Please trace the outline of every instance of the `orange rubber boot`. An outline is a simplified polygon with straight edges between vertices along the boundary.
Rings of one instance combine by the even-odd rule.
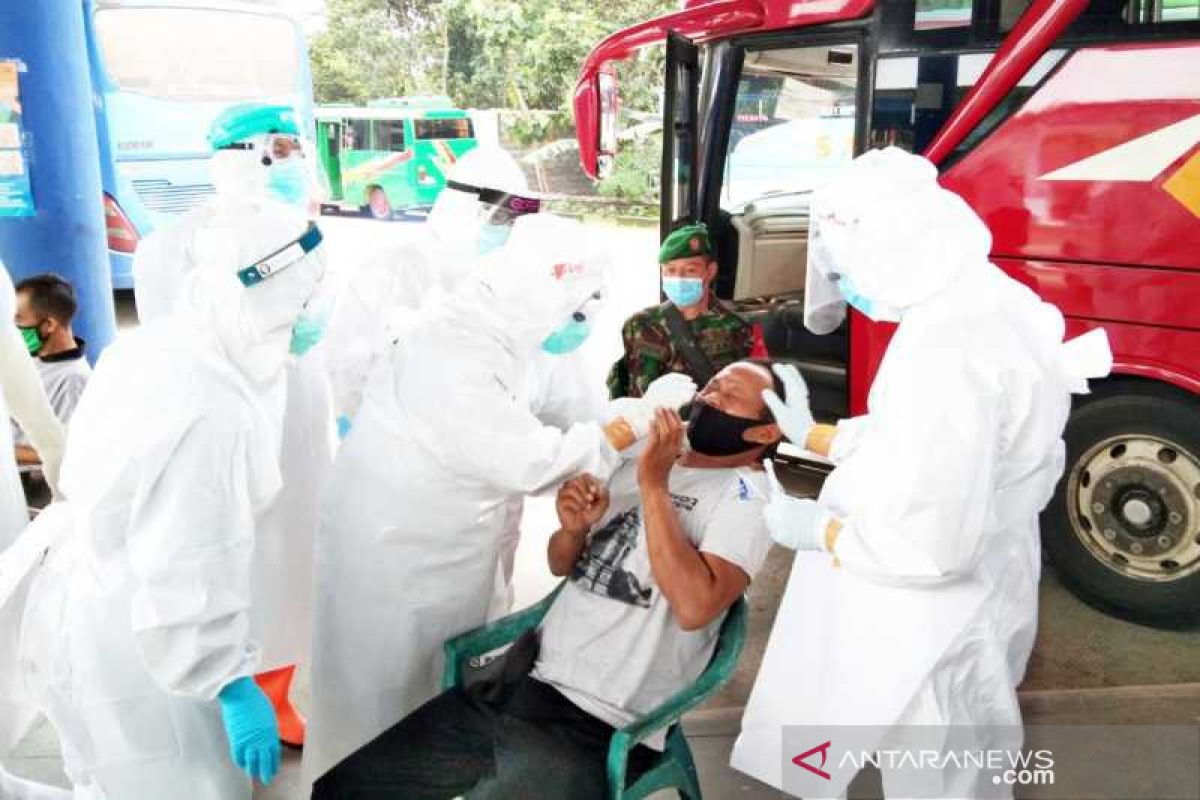
[[[255,681],[270,701],[276,713],[281,741],[284,745],[295,748],[302,748],[304,743],[305,729],[305,720],[290,702],[289,693],[295,671],[295,665],[255,675]]]

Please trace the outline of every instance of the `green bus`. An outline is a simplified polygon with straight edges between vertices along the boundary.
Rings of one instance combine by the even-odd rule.
[[[329,187],[329,199],[321,205],[324,212],[353,212],[385,220],[409,210],[430,208],[446,181],[446,174],[458,158],[477,144],[471,119],[467,111],[455,108],[447,97],[414,97],[372,101],[365,107],[326,105],[315,108],[318,157]]]

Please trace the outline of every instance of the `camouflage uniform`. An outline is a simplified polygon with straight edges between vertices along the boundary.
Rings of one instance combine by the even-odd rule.
[[[676,346],[665,318],[665,312],[670,304],[664,303],[636,313],[622,326],[624,356],[613,365],[608,378],[610,397],[640,397],[651,382],[659,376],[673,372],[692,373],[681,349]],[[696,342],[712,363],[714,370],[719,370],[731,363],[749,356],[754,342],[751,327],[731,309],[711,299],[709,309],[694,320],[687,321]]]

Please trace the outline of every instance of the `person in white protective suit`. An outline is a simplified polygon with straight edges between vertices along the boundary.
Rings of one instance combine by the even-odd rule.
[[[18,650],[23,681],[60,736],[66,771],[77,797],[140,800],[185,796],[192,800],[250,799],[253,778],[267,784],[279,766],[280,748],[275,712],[252,677],[262,664],[254,629],[256,534],[280,489],[281,428],[286,401],[285,364],[319,325],[324,267],[319,231],[299,212],[263,199],[266,172],[253,166],[261,157],[261,122],[250,113],[245,128],[213,156],[213,178],[221,195],[247,199],[221,208],[192,237],[194,267],[185,277],[176,313],[126,334],[104,353],[76,412],[61,474],[65,503],[53,504],[21,538],[31,568]]]
[[[509,523],[512,501],[534,492],[557,488],[561,481],[584,470],[604,479],[619,463],[619,451],[647,433],[655,406],[679,407],[694,395],[695,385],[685,376],[666,376],[642,402],[605,425],[594,422],[573,425],[565,432],[542,424],[531,414],[523,389],[533,353],[552,342],[578,335],[576,312],[586,308],[601,287],[601,260],[580,224],[541,213],[516,219],[508,243],[479,260],[460,289],[423,308],[418,320],[373,375],[354,425],[338,454],[318,534],[313,662],[313,704],[304,758],[309,783],[438,692],[444,640],[484,623],[494,586],[500,538]]]
[[[766,395],[788,438],[836,463],[817,500],[791,498],[776,487],[765,513],[773,538],[798,552],[731,760],[733,767],[798,796],[841,796],[856,770],[843,754],[907,747],[1009,748],[1022,742],[1016,693],[1035,637],[1039,567],[1038,513],[1048,502],[1064,467],[1063,430],[1074,393],[1087,392],[1087,379],[1107,375],[1112,358],[1102,329],[1065,343],[1063,314],[988,262],[991,235],[963,200],[938,185],[936,169],[925,159],[890,148],[865,154],[811,198],[812,232],[807,323],[818,334],[833,330],[847,302],[873,320],[899,323],[869,395],[868,413],[831,426],[814,425],[802,379],[794,369],[780,369],[788,390],[786,407],[775,395]],[[886,796],[991,797],[1012,793],[970,762],[946,762],[934,788],[883,764]],[[819,741],[790,742],[782,729],[792,724],[833,741],[828,753],[807,751]],[[826,781],[786,759],[809,752],[806,762],[830,775]]]
[[[392,343],[401,335],[416,309],[432,298],[454,290],[469,273],[469,263],[503,244],[516,218],[540,211],[540,200],[532,195],[518,162],[505,150],[496,146],[479,146],[463,155],[451,169],[446,187],[439,195],[426,222],[416,237],[373,253],[344,278],[326,340],[327,351],[338,355],[327,364],[334,388],[339,430],[344,436],[358,410],[369,375]],[[590,380],[577,348],[587,334],[581,325],[572,329],[573,338],[559,337],[557,354],[540,350],[534,355],[527,387],[529,408],[541,422],[565,430],[577,422],[600,419],[605,412],[603,383]],[[507,614],[513,599],[512,580],[524,498],[515,498],[510,503],[501,545],[494,597],[489,617]],[[588,331],[600,304],[596,302],[586,308]]]
[[[333,410],[322,345],[311,351],[317,331],[302,332],[285,367],[287,390],[280,459],[282,487],[270,510],[263,514],[256,527],[253,593],[252,633],[261,648],[261,671],[255,678],[275,707],[282,741],[292,747],[303,745],[304,720],[289,699],[296,664],[306,662],[311,636],[312,600],[312,557],[320,492],[331,473],[334,447]],[[219,174],[214,197],[180,217],[174,224],[157,229],[140,243],[133,264],[136,303],[142,324],[175,314],[186,275],[196,267],[196,241],[223,216],[266,213],[290,219],[295,226],[306,216],[311,181],[297,131],[285,118],[266,125],[278,133],[264,137],[260,150],[268,158],[239,162],[250,174]],[[245,106],[236,106],[216,123],[238,131],[235,135],[247,135],[227,120],[245,114]]]
[[[15,598],[22,582],[15,579],[17,553],[6,553],[29,523],[27,507],[10,441],[5,451],[8,455],[0,458],[0,761],[9,754],[30,729],[37,717],[36,705],[31,703],[20,683],[15,664],[15,657],[19,627],[19,603]],[[44,472],[50,485],[56,490],[65,437],[64,427],[54,414],[45,394],[41,379],[18,330],[13,325],[0,325],[0,421],[10,416],[18,421],[42,459]],[[13,776],[0,765],[0,799],[15,800],[61,796],[49,789]],[[0,263],[0,320],[12,320],[15,312],[15,296],[12,281],[6,268]]]
[[[441,191],[425,223],[412,238],[373,252],[344,277],[326,340],[329,351],[338,355],[327,364],[332,381],[339,429],[344,436],[361,405],[364,388],[374,366],[400,334],[409,315],[433,295],[452,290],[464,278],[473,259],[502,244],[515,217],[539,211],[540,201],[530,196],[524,174],[512,156],[497,146],[479,146],[462,155],[449,172],[447,186]]]

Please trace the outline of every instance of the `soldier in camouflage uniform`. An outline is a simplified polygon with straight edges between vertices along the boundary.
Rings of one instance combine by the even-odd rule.
[[[668,320],[668,314],[677,313],[696,346],[710,364],[712,373],[749,355],[753,344],[751,327],[711,293],[711,285],[717,273],[717,263],[713,257],[710,237],[706,225],[696,224],[678,228],[663,241],[659,255],[663,289],[667,302],[644,310],[631,317],[622,327],[624,354],[613,366],[607,379],[611,398],[640,397],[651,382],[659,376],[672,372],[687,373],[701,385],[712,375],[698,375],[693,359],[689,359]]]

